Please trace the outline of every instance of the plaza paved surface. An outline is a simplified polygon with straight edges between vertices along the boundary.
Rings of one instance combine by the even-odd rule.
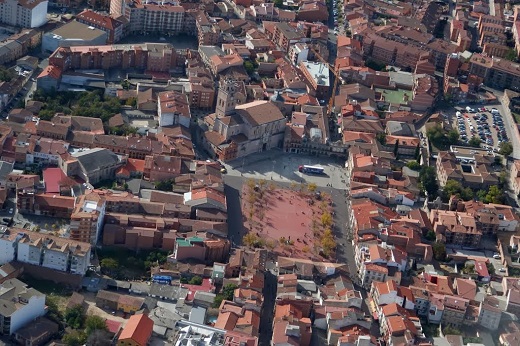
[[[333,231],[338,245],[336,255],[338,262],[348,263],[353,278],[356,272],[352,242],[348,240],[346,224],[349,217],[345,192],[347,186],[345,182],[346,176],[343,160],[337,160],[320,157],[314,157],[298,154],[290,154],[279,151],[270,151],[252,155],[245,159],[240,159],[224,164],[229,172],[223,177],[226,184],[225,190],[228,206],[229,237],[235,245],[240,245],[242,238],[245,233],[242,216],[242,210],[240,200],[240,192],[244,183],[249,179],[264,179],[268,181],[272,180],[279,185],[289,188],[292,182],[316,183],[319,191],[325,192],[331,195],[334,209],[334,226]],[[325,175],[321,176],[301,174],[298,170],[298,166],[303,164],[319,165],[325,168]]]
[[[276,150],[267,152],[254,154],[243,159],[239,159],[226,163],[225,166],[228,171],[227,176],[240,176],[246,178],[272,180],[277,182],[288,183],[294,182],[301,183],[314,183],[320,187],[331,187],[337,189],[346,189],[346,174],[344,168],[344,160],[310,156],[299,154],[291,154]],[[299,165],[310,165],[324,167],[324,175],[315,175],[305,174],[298,171]]]

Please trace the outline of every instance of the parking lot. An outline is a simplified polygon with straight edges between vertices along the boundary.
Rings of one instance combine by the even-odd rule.
[[[454,129],[458,130],[460,136],[460,140],[467,143],[474,137],[480,139],[482,147],[489,150],[493,150],[497,151],[500,143],[504,141],[509,141],[505,126],[500,113],[496,108],[475,108],[465,107],[467,108],[458,110],[452,118],[451,123]]]

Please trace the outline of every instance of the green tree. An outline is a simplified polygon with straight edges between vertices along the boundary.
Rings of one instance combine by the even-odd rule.
[[[251,75],[252,74],[254,73],[255,69],[255,68],[252,62],[250,61],[245,61],[243,65],[247,73]]]
[[[513,48],[512,48],[508,50],[505,56],[505,59],[512,61],[517,61],[518,55],[515,49]]]
[[[85,314],[82,306],[81,305],[77,305],[70,308],[68,308],[65,312],[65,320],[68,326],[74,329],[80,329],[82,328],[85,321]]]
[[[0,81],[5,82],[10,82],[16,75],[17,74],[13,71],[15,70],[8,69],[5,67],[4,66],[0,66]]]
[[[394,146],[393,152],[395,157],[397,158],[398,156],[399,146],[399,142],[400,141],[396,140]]]
[[[158,190],[171,192],[173,189],[173,180],[171,179],[167,180],[165,180],[157,182],[155,182],[155,186]]]
[[[427,136],[430,140],[435,142],[441,140],[444,136],[444,131],[441,126],[442,125],[436,124],[435,125],[427,130]]]
[[[228,284],[223,287],[221,292],[220,293],[216,295],[213,305],[211,305],[215,308],[218,308],[223,300],[226,300],[230,301],[232,300],[234,295],[234,291],[238,288],[238,286],[234,284]]]
[[[84,345],[87,339],[87,338],[86,334],[82,331],[74,330],[69,333],[65,334],[62,339],[62,343],[63,342],[69,346],[80,346]]]
[[[382,64],[370,59],[365,62],[365,66],[366,66],[372,69],[377,71],[381,71],[386,67],[385,64]]]
[[[386,143],[386,133],[382,132],[381,132],[376,135],[376,139],[383,145],[387,144]]]
[[[85,331],[87,335],[91,335],[94,331],[99,330],[107,330],[106,322],[104,321],[106,320],[101,317],[96,315],[89,315],[86,317],[85,324]]]
[[[503,197],[504,196],[503,191],[496,185],[494,185],[490,187],[486,196],[486,198],[488,201],[487,203],[503,204]]]
[[[473,264],[467,264],[462,268],[462,272],[465,274],[471,274],[475,273],[475,265]]]
[[[242,239],[243,244],[249,247],[254,248],[261,248],[263,244],[263,240],[254,233],[252,232],[247,232]]]
[[[202,285],[203,279],[199,276],[194,276],[194,277],[190,279],[189,284],[192,285]]]
[[[419,176],[419,180],[421,188],[424,191],[430,196],[435,196],[438,190],[438,186],[435,169],[434,167],[424,166],[421,170]]]
[[[465,201],[469,201],[473,199],[474,197],[474,193],[472,189],[468,187],[466,187],[461,190],[461,195],[460,193],[461,198]]]
[[[503,196],[503,190],[498,187],[500,186],[494,185],[490,186],[488,190],[478,190],[477,195],[478,199],[485,203],[489,203],[502,204],[504,201]]]
[[[450,197],[454,195],[459,197],[466,201],[473,199],[474,195],[472,190],[469,188],[464,188],[461,184],[460,182],[453,180],[449,179],[446,183],[443,189],[443,197],[445,201],[449,200]]]
[[[502,189],[507,189],[508,185],[509,176],[507,172],[506,171],[502,171],[499,175],[499,187]]]
[[[119,264],[117,260],[113,258],[103,258],[100,263],[101,268],[102,270],[106,270],[108,272],[112,272],[118,268],[119,266]]]
[[[488,262],[487,261],[486,266],[490,275],[494,275],[495,273],[495,269],[492,263]]]
[[[511,143],[512,142],[501,142],[499,145],[499,153],[504,156],[508,156],[512,154],[513,152],[513,147]]]
[[[405,165],[409,168],[416,171],[420,171],[421,169],[421,165],[416,161],[410,161]]]
[[[434,258],[438,261],[445,261],[446,259],[447,254],[445,244],[437,242],[433,244],[432,248],[434,256]]]
[[[450,143],[452,144],[456,144],[458,141],[460,137],[460,135],[458,131],[454,129],[448,132],[447,137]]]
[[[130,97],[126,100],[125,105],[130,106],[134,108],[136,108],[137,104],[137,98],[135,97]]]
[[[480,147],[481,142],[480,138],[476,137],[477,136],[473,136],[468,142],[469,145],[473,147],[478,147],[476,148]]]
[[[433,230],[429,230],[426,235],[425,238],[430,241],[434,241],[436,239],[436,235],[434,231]]]
[[[58,297],[52,294],[48,294],[50,295],[46,295],[45,302],[46,307],[47,305],[47,317],[53,321],[61,325],[62,325],[63,316],[62,315],[59,309],[58,304]]]

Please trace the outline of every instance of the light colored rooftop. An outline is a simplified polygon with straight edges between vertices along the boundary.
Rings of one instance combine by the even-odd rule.
[[[82,23],[76,21],[72,21],[56,29],[48,34],[57,36],[56,38],[60,38],[64,40],[71,39],[79,39],[87,41],[93,40],[101,36],[106,35],[104,31]]]
[[[307,61],[300,64],[308,70],[309,75],[313,78],[317,85],[330,86],[329,68],[326,64],[319,62],[311,62]]]

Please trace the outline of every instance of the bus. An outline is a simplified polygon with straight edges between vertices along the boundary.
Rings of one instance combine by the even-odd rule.
[[[304,165],[300,165],[299,168],[299,172],[310,174],[324,174],[324,168],[317,166]]]

